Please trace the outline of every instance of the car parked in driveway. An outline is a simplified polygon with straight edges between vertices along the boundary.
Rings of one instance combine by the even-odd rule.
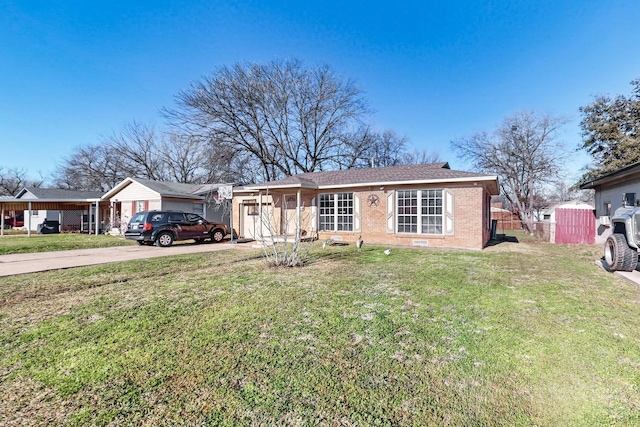
[[[138,244],[155,245],[163,247],[171,246],[174,241],[194,239],[197,243],[207,240],[213,242],[221,242],[229,232],[225,223],[211,222],[196,214],[177,211],[144,211],[134,214],[130,221],[125,232],[125,239],[135,240]]]
[[[24,213],[18,213],[14,217],[10,216],[6,216],[5,219],[5,228],[14,228],[23,227],[24,225]]]

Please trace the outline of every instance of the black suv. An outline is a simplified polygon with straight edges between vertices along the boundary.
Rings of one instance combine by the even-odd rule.
[[[200,243],[209,238],[212,242],[221,242],[228,233],[228,228],[224,223],[209,222],[197,214],[175,211],[143,211],[135,214],[129,222],[125,235],[126,239],[136,240],[139,245],[155,245],[163,247],[167,247],[172,245],[174,241],[193,239]]]

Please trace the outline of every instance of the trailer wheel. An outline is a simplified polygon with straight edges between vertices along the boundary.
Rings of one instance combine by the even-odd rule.
[[[633,271],[636,267],[638,260],[638,252],[628,246],[626,239],[621,233],[614,233],[607,238],[604,248],[604,259],[609,269],[613,271]]]

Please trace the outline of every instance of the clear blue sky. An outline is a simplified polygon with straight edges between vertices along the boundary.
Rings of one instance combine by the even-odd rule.
[[[571,121],[561,136],[572,149],[580,144],[578,107],[588,104],[596,94],[630,94],[630,81],[640,76],[640,3],[636,0],[588,0],[404,1],[181,1],[60,1],[0,0],[0,167],[28,169],[30,176],[53,174],[56,165],[77,146],[95,142],[133,120],[162,125],[159,109],[173,106],[175,94],[216,67],[241,62],[266,62],[274,59],[299,58],[309,65],[329,64],[339,75],[356,80],[375,111],[374,124],[381,129],[391,128],[408,137],[413,148],[435,151],[455,169],[466,168],[449,150],[449,141],[482,130],[492,131],[506,115],[525,109],[567,116]],[[576,172],[589,158],[577,154],[567,167]]]

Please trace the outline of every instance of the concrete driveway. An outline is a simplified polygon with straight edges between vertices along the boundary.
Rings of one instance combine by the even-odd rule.
[[[612,272],[614,274],[636,284],[636,285],[640,286],[640,273],[639,266],[640,268],[640,263],[638,263],[635,270],[630,272],[618,271]],[[601,260],[596,260],[596,264],[605,270],[611,272],[608,268],[606,264]]]
[[[232,244],[228,243],[214,244],[195,244],[191,243],[179,244],[165,248],[150,246],[126,246],[106,248],[72,250],[64,251],[0,255],[0,276],[6,276],[91,265],[167,256],[218,251],[223,250],[252,248],[252,243],[236,243]]]

